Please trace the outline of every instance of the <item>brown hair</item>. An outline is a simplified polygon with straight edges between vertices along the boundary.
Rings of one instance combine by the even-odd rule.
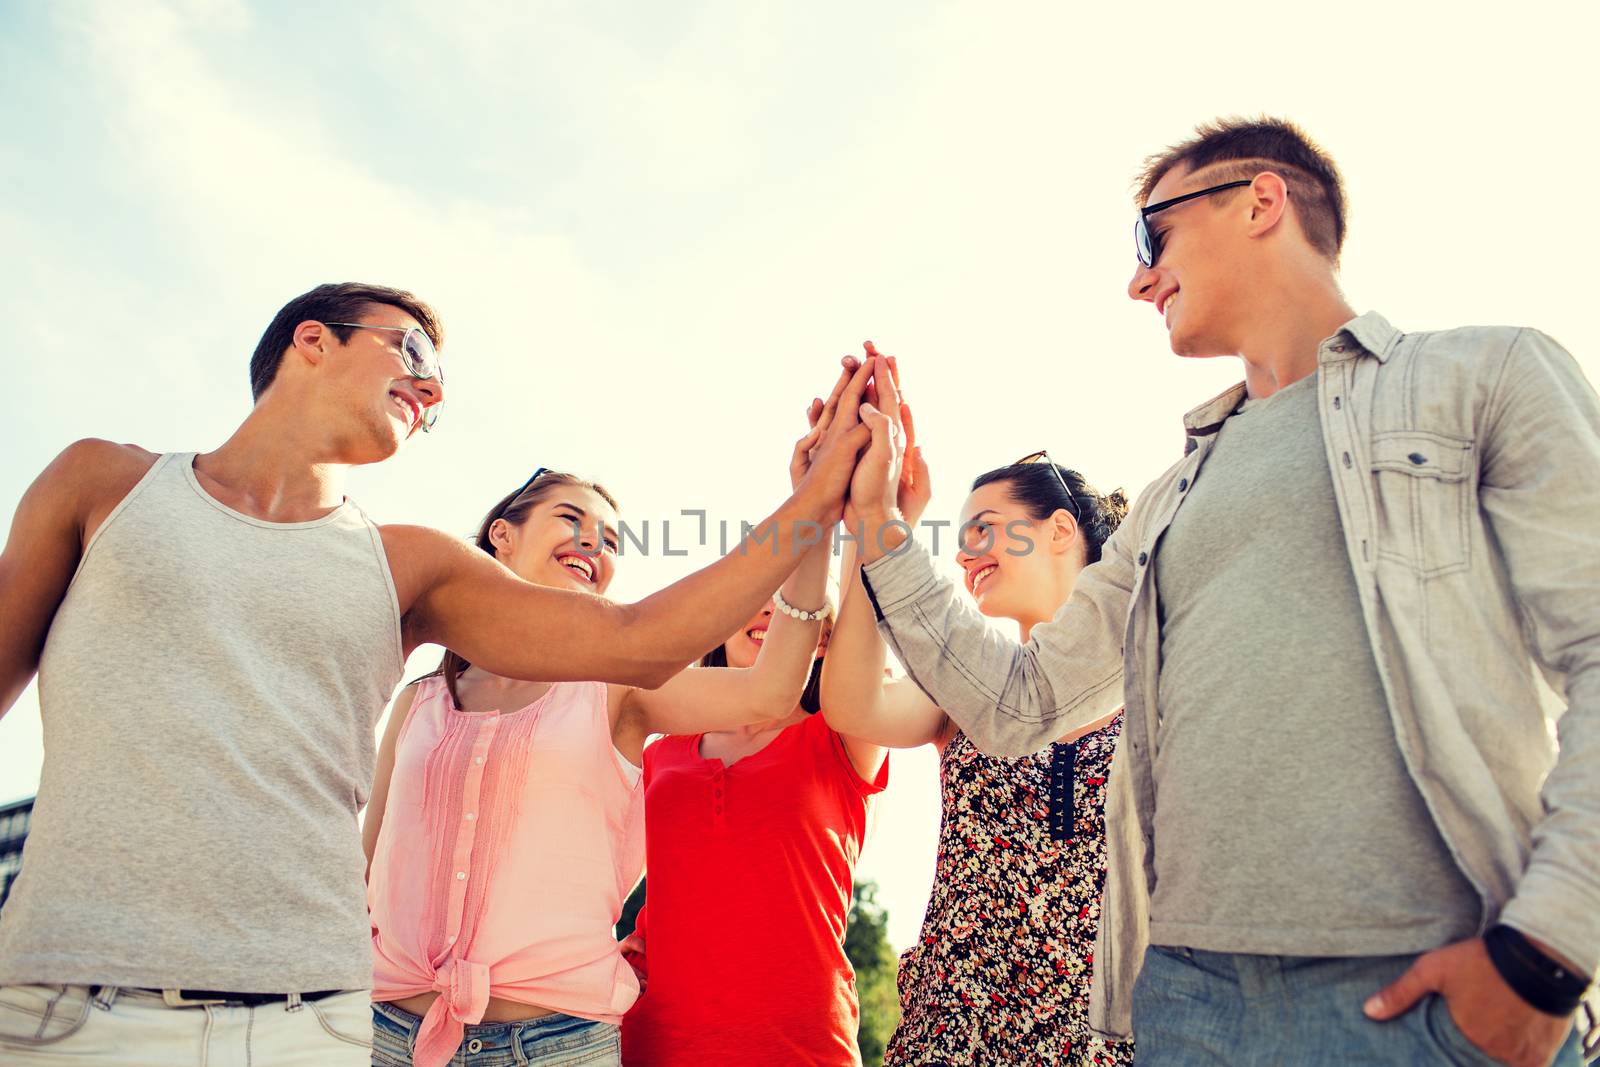
[[[291,300],[281,308],[266,328],[250,360],[250,380],[253,398],[258,400],[275,379],[284,354],[293,343],[294,330],[302,322],[335,320],[354,321],[374,304],[393,306],[412,316],[438,348],[443,344],[442,326],[436,311],[408,291],[363,283],[329,283],[317,287]],[[328,326],[341,343],[347,343],[354,330],[351,326]]]
[[[618,508],[617,502],[605,488],[598,484],[569,473],[548,470],[541,473],[528,484],[503,498],[491,509],[482,522],[474,542],[477,547],[493,557],[499,558],[490,538],[490,531],[495,522],[502,519],[510,525],[519,526],[525,522],[535,506],[553,493],[558,486],[571,486],[592,490],[614,508]],[[453,707],[461,709],[457,686],[458,677],[472,665],[456,652],[447,649],[438,668],[424,677],[443,676]]]
[[[809,714],[814,714],[821,710],[821,679],[823,664],[826,653],[820,657],[815,657],[809,673],[807,682],[800,699],[800,706]],[[725,643],[719,644],[700,658],[698,666],[724,668],[728,666]],[[824,619],[831,625],[835,620],[835,607],[831,593],[826,595]]]
[[[1342,177],[1330,156],[1292,122],[1264,117],[1257,119],[1225,118],[1197,127],[1195,137],[1148,157],[1136,181],[1138,203],[1145,204],[1157,183],[1174,168],[1186,168],[1190,173],[1208,169],[1207,180],[1246,179],[1268,169],[1280,175],[1286,182],[1301,230],[1312,247],[1336,264],[1346,235],[1346,196]],[[1220,194],[1225,199],[1235,191]]]
[[[1085,567],[1099,561],[1106,541],[1120,524],[1129,509],[1129,501],[1121,488],[1102,495],[1078,472],[1057,464],[1053,475],[1045,463],[1011,464],[988,472],[973,480],[972,491],[993,483],[1005,483],[1009,496],[1036,522],[1046,519],[1062,508],[1075,516],[1085,544]],[[1071,490],[1070,500],[1063,490],[1063,483]]]

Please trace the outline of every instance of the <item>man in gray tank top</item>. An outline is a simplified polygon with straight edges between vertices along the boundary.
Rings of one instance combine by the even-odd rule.
[[[501,675],[536,680],[605,680],[653,688],[728,637],[768,599],[800,559],[818,524],[835,522],[866,434],[856,414],[875,366],[863,363],[843,389],[804,483],[752,534],[761,548],[736,552],[635,605],[528,584],[462,540],[425,527],[377,526],[343,495],[348,468],[389,458],[419,429],[429,429],[444,397],[438,317],[412,294],[372,285],[324,285],[286,304],[268,327],[250,363],[255,408],[229,439],[211,453],[164,455],[93,439],[73,444],[37,479],[18,506],[0,569],[0,714],[38,673],[46,756],[22,869],[0,918],[0,1063],[82,1062],[163,1065],[202,1062],[209,1051],[234,1063],[366,1063],[371,1042],[369,934],[357,816],[367,798],[374,762],[373,726],[413,648],[434,641]]]

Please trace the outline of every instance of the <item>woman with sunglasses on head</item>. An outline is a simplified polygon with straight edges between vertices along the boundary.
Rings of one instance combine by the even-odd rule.
[[[641,755],[646,737],[774,720],[788,714],[806,684],[818,638],[819,622],[784,615],[763,626],[766,656],[731,670],[685,670],[654,691],[598,682],[531,683],[500,677],[447,653],[439,670],[402,690],[389,717],[364,828],[374,955],[375,1066],[515,1063],[617,1064],[620,1020],[640,991],[634,971],[623,958],[612,929],[644,863]],[[616,569],[616,501],[598,484],[541,468],[526,484],[500,501],[483,521],[476,544],[528,582],[604,595]],[[827,580],[826,546],[810,549],[779,595],[796,604],[822,604]],[[795,449],[790,475],[801,478],[821,431],[813,430]]]
[[[1105,869],[1105,784],[1122,722],[1119,713],[1030,757],[1009,760],[984,756],[912,680],[885,680],[886,650],[858,570],[847,570],[848,584],[823,678],[823,707],[831,726],[895,749],[932,745],[940,751],[941,833],[934,884],[917,944],[902,956],[898,977],[902,1015],[884,1058],[884,1064],[1131,1064],[1133,1045],[1107,1043],[1087,1026],[1087,1000]],[[1067,600],[1079,571],[1094,561],[1129,506],[1120,491],[1103,496],[1078,475],[1038,453],[977,477],[962,510],[957,558],[980,613],[1017,622],[1023,639]],[[909,443],[899,502],[905,521],[914,527],[929,501],[928,471],[919,447]]]

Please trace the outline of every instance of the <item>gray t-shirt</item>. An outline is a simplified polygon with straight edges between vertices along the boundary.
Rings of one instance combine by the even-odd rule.
[[[1156,787],[1151,943],[1239,953],[1342,956],[1391,954],[1427,950],[1474,933],[1481,913],[1478,897],[1453,861],[1400,755],[1347,556],[1318,418],[1315,374],[1233,415],[1220,430],[1214,450],[1162,541],[1154,562],[1162,624]]]

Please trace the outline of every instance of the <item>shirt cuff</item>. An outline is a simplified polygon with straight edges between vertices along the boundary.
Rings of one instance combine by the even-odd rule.
[[[915,541],[907,541],[898,550],[862,566],[863,581],[880,621],[899,612],[923,597],[939,580],[926,548]]]
[[[1578,891],[1536,864],[1526,871],[1514,897],[1503,910],[1498,920],[1542,942],[1567,959],[1593,980],[1600,968],[1600,922],[1596,918],[1592,893]]]

